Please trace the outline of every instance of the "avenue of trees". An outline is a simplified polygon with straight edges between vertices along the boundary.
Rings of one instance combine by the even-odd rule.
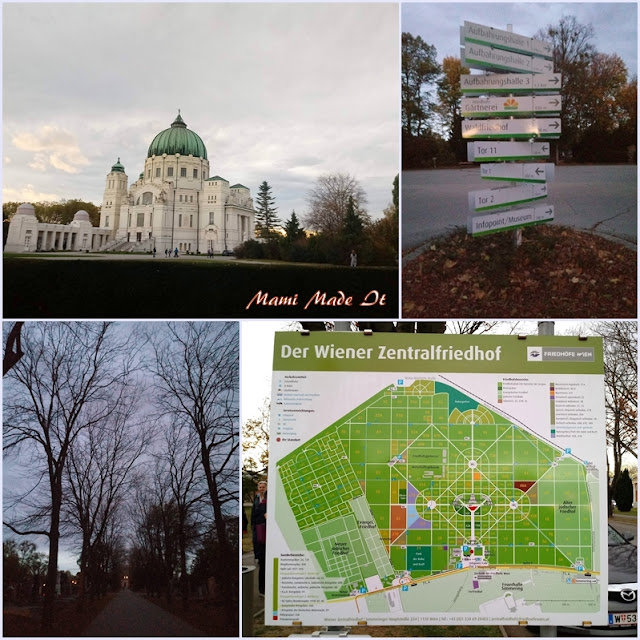
[[[225,598],[230,635],[237,635],[238,373],[238,328],[236,323],[167,323],[150,325],[100,322],[26,322],[21,328],[19,359],[13,359],[4,379],[3,438],[5,470],[11,468],[12,482],[5,485],[3,522],[6,529],[25,540],[4,550],[20,589],[28,589],[29,576],[44,574],[42,633],[49,631],[54,621],[60,542],[77,551],[79,572],[75,590],[81,610],[87,597],[99,597],[121,585],[122,576],[129,573],[131,586],[163,595],[168,601],[178,589],[185,609],[194,595]],[[48,539],[47,560],[28,546],[35,535]],[[7,324],[3,332],[8,351],[16,340]]]
[[[533,37],[553,43],[554,70],[562,75],[562,137],[553,144],[552,152],[558,160],[582,162],[634,162],[637,133],[637,76],[630,77],[624,61],[618,55],[599,53],[594,44],[596,34],[592,25],[581,24],[574,16],[563,16],[557,24],[550,24],[536,33]],[[423,168],[458,163],[467,159],[466,144],[461,135],[460,92],[460,75],[469,73],[458,58],[446,57],[438,63],[436,48],[417,36],[404,32],[402,36],[401,80],[402,84],[402,148],[404,169]]]
[[[259,240],[249,240],[234,249],[235,256],[241,257],[298,262],[309,262],[348,265],[350,250],[356,250],[359,265],[395,266],[397,262],[398,230],[398,176],[394,181],[392,189],[392,201],[379,220],[372,220],[366,209],[367,199],[364,190],[357,179],[349,174],[335,173],[320,176],[307,196],[308,212],[302,218],[294,211],[282,224],[276,216],[275,198],[271,194],[271,188],[266,181],[261,184],[256,203],[256,234]]]

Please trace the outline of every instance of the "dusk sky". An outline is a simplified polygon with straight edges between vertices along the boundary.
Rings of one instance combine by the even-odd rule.
[[[106,175],[119,157],[132,184],[141,172],[149,145],[157,133],[169,127],[179,110],[188,127],[201,136],[207,148],[212,174],[249,187],[255,199],[261,181],[270,183],[280,218],[287,219],[293,210],[304,215],[308,191],[320,175],[332,172],[350,173],[360,181],[369,199],[368,212],[377,218],[391,201],[392,184],[399,167],[399,11],[398,4],[221,4],[101,3],[47,4],[16,3],[3,5],[3,195],[6,200],[31,201],[81,198],[101,205]]]
[[[522,2],[490,3],[478,2],[456,3],[421,2],[402,4],[402,30],[423,38],[427,43],[436,47],[438,63],[446,56],[460,56],[460,28],[465,20],[498,29],[507,30],[507,25],[511,24],[514,33],[534,38],[537,31],[551,24],[557,24],[563,15],[574,15],[580,23],[593,26],[595,33],[593,43],[599,52],[619,55],[625,63],[630,75],[637,74],[637,3],[538,3]]]

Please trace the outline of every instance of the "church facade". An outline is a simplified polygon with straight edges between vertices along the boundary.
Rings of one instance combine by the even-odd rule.
[[[142,171],[135,182],[129,185],[129,179],[119,158],[107,175],[98,228],[93,228],[96,239],[87,243],[63,242],[50,230],[31,229],[32,240],[27,240],[22,232],[24,219],[14,216],[17,225],[10,224],[11,249],[8,242],[4,250],[31,251],[64,248],[94,251],[99,250],[155,252],[175,251],[206,254],[210,251],[217,253],[228,251],[245,241],[255,237],[255,215],[250,190],[242,184],[233,184],[219,175],[211,175],[206,147],[199,135],[189,129],[179,113],[171,126],[156,135],[149,147]],[[31,217],[30,222],[45,227]],[[52,227],[63,225],[46,225]]]

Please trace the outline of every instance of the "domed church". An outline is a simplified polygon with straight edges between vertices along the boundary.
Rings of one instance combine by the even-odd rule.
[[[189,129],[179,113],[170,127],[157,134],[149,146],[143,169],[136,181],[129,186],[125,169],[118,159],[107,176],[100,219],[100,228],[110,230],[111,240],[105,248],[115,250],[150,251],[155,247],[158,253],[178,248],[179,252],[206,253],[211,250],[217,253],[232,249],[239,244],[254,237],[255,215],[250,190],[241,184],[231,185],[229,181],[218,175],[211,176],[207,150],[200,136]]]

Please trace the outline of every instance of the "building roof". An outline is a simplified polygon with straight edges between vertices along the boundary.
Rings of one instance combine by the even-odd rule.
[[[32,216],[35,217],[35,209],[33,205],[29,203],[24,203],[19,205],[14,215]]]
[[[157,134],[149,146],[147,157],[156,156],[181,154],[186,156],[191,155],[205,159],[207,159],[207,153],[205,145],[199,135],[188,129],[179,112],[170,128],[164,130]]]
[[[220,176],[216,175],[207,179],[206,181],[211,181],[218,180],[226,182],[230,182]]]
[[[116,163],[112,166],[111,171],[112,172],[120,172],[124,173],[125,171],[124,166],[120,163],[120,159],[118,156],[118,159]]]
[[[237,183],[231,187],[232,189],[235,188],[240,188],[249,190],[247,189],[249,188],[239,183]]]

